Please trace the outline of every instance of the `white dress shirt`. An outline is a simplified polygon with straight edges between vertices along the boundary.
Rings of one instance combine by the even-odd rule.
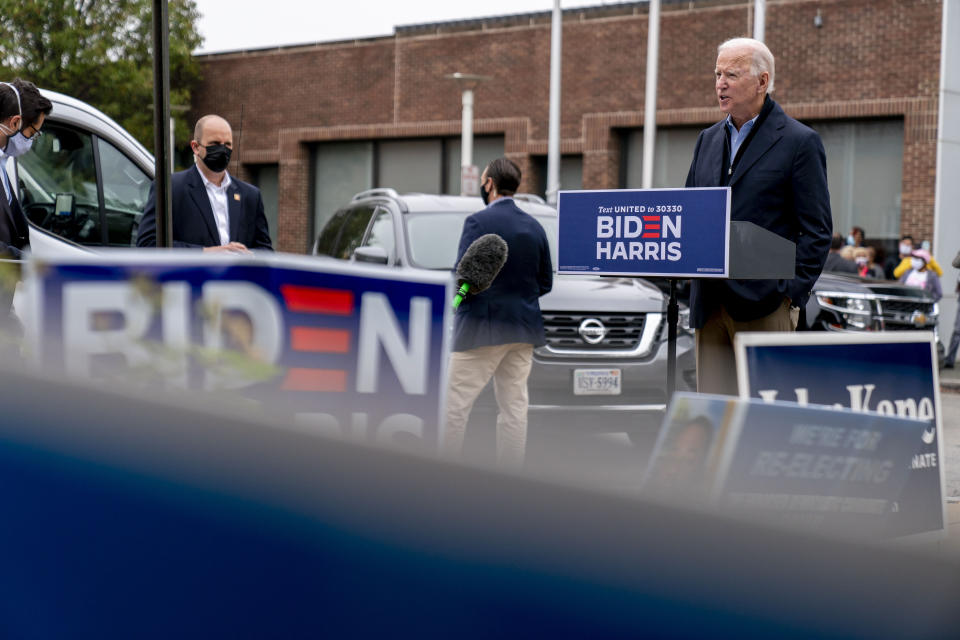
[[[230,243],[229,228],[229,215],[227,191],[231,183],[231,180],[228,172],[224,172],[224,178],[219,186],[209,181],[199,167],[195,167],[200,175],[205,187],[215,219],[218,231],[221,245],[226,245]]]

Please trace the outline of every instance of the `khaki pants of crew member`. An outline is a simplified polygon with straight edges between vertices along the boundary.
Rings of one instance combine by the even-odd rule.
[[[701,393],[732,395],[738,395],[735,355],[733,347],[735,334],[742,331],[795,331],[799,317],[799,309],[791,309],[788,300],[784,298],[783,303],[768,316],[749,321],[735,321],[723,307],[713,312],[707,319],[703,328],[697,329],[695,334],[697,377],[697,391]]]
[[[496,440],[497,463],[506,467],[521,468],[524,459],[527,430],[528,395],[527,382],[532,364],[533,345],[528,343],[512,343],[475,348],[471,350],[453,352],[450,364],[446,419],[443,448],[445,454],[458,459],[462,451],[467,421],[474,402],[490,379],[494,377],[494,387],[498,408]]]

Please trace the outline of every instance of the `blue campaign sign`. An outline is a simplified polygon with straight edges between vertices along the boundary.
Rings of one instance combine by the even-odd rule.
[[[558,198],[558,272],[563,273],[589,273],[601,275],[692,277],[727,277],[729,272],[730,188],[716,188],[573,191],[560,191]]]
[[[29,264],[27,282],[34,316],[30,325],[33,355],[41,371],[60,372],[87,380],[121,381],[151,388],[201,390],[214,394],[236,393],[319,430],[368,439],[391,441],[416,439],[434,447],[438,440],[445,381],[451,281],[447,274],[428,274],[289,256],[211,259],[194,252],[118,252],[110,255]]]
[[[826,532],[849,534],[864,538],[890,538],[943,529],[943,504],[936,495],[911,488],[911,463],[926,450],[924,431],[933,427],[910,419],[778,402],[769,404],[753,400],[747,403],[727,444],[716,485],[715,507],[730,513],[757,513],[785,524]],[[913,514],[908,520],[901,517],[904,512]]]
[[[934,334],[927,332],[863,333],[805,333],[742,333],[736,339],[738,380],[741,397],[791,401],[804,405],[813,404],[849,409],[857,413],[870,412],[913,419],[912,437],[920,444],[910,459],[906,492],[910,497],[896,515],[898,536],[940,530],[944,527],[943,500],[942,434]],[[935,514],[932,505],[940,506]]]

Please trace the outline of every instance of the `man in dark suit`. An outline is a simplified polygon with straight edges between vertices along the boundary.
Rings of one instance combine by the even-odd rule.
[[[528,401],[527,380],[531,369],[533,347],[545,344],[544,328],[538,298],[551,290],[553,273],[549,247],[544,229],[535,219],[518,208],[512,198],[521,181],[521,173],[516,164],[506,158],[499,158],[488,164],[481,177],[481,194],[487,208],[467,218],[461,235],[457,260],[458,265],[468,247],[480,236],[491,233],[501,236],[508,245],[507,261],[489,288],[479,294],[467,297],[458,309],[455,318],[453,353],[450,364],[444,449],[450,456],[460,456],[467,422],[474,401],[493,376],[498,407],[496,447],[498,464],[516,468],[522,464],[525,452]]]
[[[698,391],[736,395],[737,389],[733,348],[734,335],[741,331],[795,331],[800,311],[823,267],[830,245],[832,225],[824,149],[817,133],[786,115],[780,106],[767,95],[774,87],[774,58],[763,42],[739,37],[719,46],[715,72],[717,100],[727,118],[700,133],[687,179],[686,187],[730,186],[732,191],[731,219],[752,222],[796,243],[795,278],[788,280],[695,280],[691,287],[691,325],[696,328]]]
[[[0,259],[20,259],[29,244],[29,225],[20,204],[15,182],[7,172],[7,158],[15,158],[29,151],[33,142],[39,135],[46,117],[52,111],[52,103],[44,97],[33,83],[18,79],[11,83],[0,83],[0,146],[2,150],[0,172]],[[14,290],[4,290],[0,291],[0,326],[19,332],[19,323],[11,312]],[[17,278],[10,278],[7,282],[15,282]]]
[[[229,176],[227,170],[232,150],[232,130],[228,122],[217,115],[207,115],[197,121],[191,146],[195,157],[195,167],[173,174],[172,185],[173,247],[201,248],[205,251],[222,251],[245,254],[251,249],[273,250],[259,188]],[[156,198],[152,187],[139,227],[137,247],[156,247]]]

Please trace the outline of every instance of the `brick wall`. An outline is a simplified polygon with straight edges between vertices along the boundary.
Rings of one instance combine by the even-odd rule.
[[[448,135],[460,133],[460,89],[444,76],[458,71],[492,76],[475,90],[476,132],[505,134],[505,152],[527,170],[533,165],[531,156],[546,154],[548,122],[550,15],[545,13],[400,28],[393,37],[201,56],[204,81],[194,97],[194,115],[219,112],[238,128],[242,164],[279,163],[279,249],[301,252],[309,245],[310,227],[309,147],[317,141]],[[811,120],[901,116],[904,120],[902,231],[931,238],[934,200],[941,2],[937,0],[767,0],[766,40],[777,60],[775,97],[792,116]],[[619,128],[643,126],[647,20],[645,2],[564,12],[561,134],[563,152],[583,154],[583,188],[616,188],[620,171]],[[707,125],[721,118],[713,94],[713,66],[719,41],[752,33],[752,0],[665,0],[662,5],[657,124]],[[824,26],[814,27],[814,17],[819,9]]]

